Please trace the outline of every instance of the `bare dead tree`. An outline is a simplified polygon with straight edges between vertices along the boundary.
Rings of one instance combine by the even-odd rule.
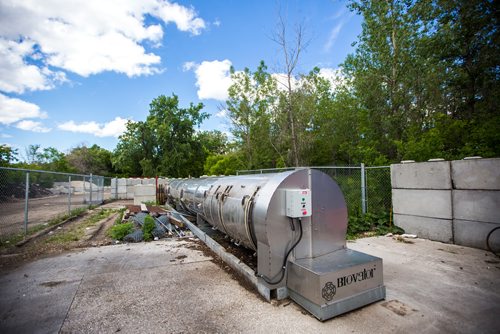
[[[284,86],[286,92],[285,97],[285,110],[290,127],[291,137],[291,144],[293,164],[298,167],[300,162],[299,142],[297,134],[296,118],[294,113],[293,98],[293,83],[294,77],[299,61],[301,54],[306,48],[308,43],[304,38],[304,27],[302,23],[296,25],[292,37],[289,37],[287,23],[280,11],[278,15],[278,23],[275,31],[271,38],[280,48],[284,60],[283,69],[286,77],[284,83],[280,81],[278,82]]]

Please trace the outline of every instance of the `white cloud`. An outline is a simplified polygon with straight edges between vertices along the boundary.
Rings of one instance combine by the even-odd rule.
[[[284,91],[288,90],[288,82],[287,75],[284,73],[272,73],[271,76],[276,80],[277,84],[277,88],[282,91]],[[292,88],[296,87],[300,83],[294,78],[296,77],[291,77],[291,81],[290,81]]]
[[[72,120],[58,125],[58,129],[71,132],[92,134],[98,137],[117,137],[123,133],[126,129],[126,125],[128,120],[120,117],[116,117],[115,119],[109,122],[105,123],[98,123],[94,121],[87,122],[83,122],[78,124]]]
[[[330,50],[337,39],[340,32],[346,21],[342,20],[334,26],[330,32],[329,36],[324,46],[324,50],[326,51],[330,51]]]
[[[3,138],[12,138],[12,135],[7,134],[3,133],[1,135],[0,133],[0,137]]]
[[[184,72],[189,71],[197,67],[197,64],[196,63],[192,61],[188,61],[183,64],[183,68],[182,68]]]
[[[322,77],[326,79],[330,82],[332,91],[333,90],[335,90],[337,86],[341,85],[345,82],[345,78],[342,73],[341,69],[337,68],[338,69],[330,68],[321,68],[319,74]]]
[[[51,129],[43,126],[44,125],[40,122],[29,120],[23,120],[16,124],[16,127],[23,130],[41,133],[46,133],[51,131]]]
[[[213,61],[204,61],[196,67],[195,72],[197,81],[196,85],[198,88],[197,94],[199,99],[213,99],[222,101],[228,99],[228,89],[231,85],[230,69],[232,62],[226,59],[222,61],[215,60]]]
[[[19,121],[28,118],[46,118],[47,114],[40,110],[39,106],[35,104],[31,103],[15,98],[13,98],[0,94],[0,123],[8,125]]]
[[[214,115],[216,116],[214,117],[221,118],[226,118],[228,115],[228,110],[226,109],[222,109]]]
[[[214,26],[219,27],[221,25],[221,21],[217,18],[213,23]]]
[[[199,35],[206,26],[204,20],[198,17],[195,11],[192,7],[188,8],[182,6],[175,3],[171,3],[164,1],[159,1],[162,5],[158,7],[158,12],[157,16],[162,19],[165,23],[174,22],[179,30],[183,31],[187,31],[195,35]]]
[[[64,71],[70,71],[85,77],[105,71],[112,71],[130,76],[147,75],[160,72],[160,56],[146,51],[143,44],[148,42],[153,46],[159,46],[163,37],[163,29],[161,24],[147,24],[144,19],[148,16],[157,18],[164,24],[174,23],[179,30],[198,35],[205,27],[205,23],[192,7],[187,7],[164,0],[106,0],[73,0],[69,1],[44,0],[42,6],[38,0],[2,0],[0,6],[0,91],[21,93],[27,90],[40,90],[53,88],[55,82],[65,80]]]
[[[26,90],[41,90],[52,89],[55,81],[66,81],[64,72],[54,72],[45,66],[38,66],[31,64],[27,64],[23,59],[30,56],[33,58],[39,57],[37,53],[33,53],[34,43],[26,40],[20,42],[7,40],[0,37],[0,91],[18,93],[22,93]]]

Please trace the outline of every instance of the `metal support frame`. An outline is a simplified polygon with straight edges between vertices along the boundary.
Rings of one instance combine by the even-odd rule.
[[[72,214],[71,213],[71,176],[68,176],[68,215]]]
[[[89,181],[90,179],[90,193],[89,200],[91,206],[93,202],[92,199],[92,182],[93,184],[92,172],[90,175]]]
[[[366,173],[365,164],[363,163],[362,162],[360,166],[361,180],[361,204],[362,214],[365,215],[367,211],[366,189]]]

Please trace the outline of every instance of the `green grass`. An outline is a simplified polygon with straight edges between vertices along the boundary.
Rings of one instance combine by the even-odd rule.
[[[76,217],[81,215],[87,211],[87,207],[83,207],[74,209],[69,213],[59,215],[48,222],[43,224],[39,224],[28,228],[27,233],[22,232],[11,235],[3,236],[0,237],[0,248],[4,248],[11,247],[21,241],[26,237],[28,237],[38,232],[58,224],[68,219]]]
[[[116,224],[109,229],[108,231],[108,235],[115,240],[123,240],[123,238],[134,230],[134,225],[131,221],[126,223],[120,223]]]
[[[72,227],[66,231],[62,231],[49,237],[44,241],[47,243],[58,243],[58,244],[71,242],[78,241],[85,235],[86,228],[92,227],[96,225],[100,221],[108,217],[116,211],[108,209],[102,209],[92,214],[88,217],[82,222]]]

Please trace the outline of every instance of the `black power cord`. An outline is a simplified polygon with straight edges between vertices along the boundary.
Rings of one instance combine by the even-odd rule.
[[[256,274],[256,276],[261,278],[267,283],[270,285],[274,285],[280,283],[283,279],[286,273],[287,261],[290,254],[298,244],[301,240],[303,235],[302,222],[301,218],[298,218],[299,224],[299,237],[298,239],[287,252],[284,258],[283,264],[279,274],[281,275],[277,281],[273,281],[269,279],[263,275],[259,274]],[[291,223],[292,231],[295,231],[294,220],[294,218],[291,218]],[[273,277],[273,278],[277,276],[278,274],[274,276]]]

